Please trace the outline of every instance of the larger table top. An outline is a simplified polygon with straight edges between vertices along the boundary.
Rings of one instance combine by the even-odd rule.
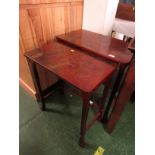
[[[73,45],[82,49],[87,50],[97,55],[102,57],[113,61],[119,63],[126,64],[130,62],[133,54],[127,49],[127,43],[123,41],[113,38],[110,36],[106,36],[96,33],[85,30],[77,30],[58,36],[57,35],[57,39],[62,41]]]
[[[25,56],[43,67],[50,71],[56,75],[60,78],[68,82],[74,86],[85,92],[89,92],[89,93],[96,89],[100,84],[109,78],[110,75],[114,72],[115,68],[114,66],[106,62],[100,60],[91,56],[86,54],[87,53],[80,51],[82,50],[72,49],[72,48],[56,42],[50,42],[42,47],[40,50],[38,49],[30,51],[25,53]]]

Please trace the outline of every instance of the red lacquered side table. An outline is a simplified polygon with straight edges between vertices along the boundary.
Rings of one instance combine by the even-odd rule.
[[[30,69],[32,77],[36,90],[39,95],[39,98],[41,102],[41,109],[46,110],[44,98],[49,92],[53,91],[59,87],[63,86],[67,86],[72,92],[78,95],[82,98],[83,102],[81,121],[80,136],[80,146],[85,147],[85,134],[88,129],[93,125],[95,121],[101,119],[103,115],[104,109],[103,101],[104,101],[107,95],[108,89],[108,84],[106,87],[103,94],[100,99],[99,103],[90,104],[90,98],[95,90],[103,83],[106,83],[110,79],[116,68],[115,65],[110,64],[93,57],[85,53],[80,50],[74,49],[59,43],[55,42],[50,42],[42,47],[41,49],[37,49],[29,52],[26,52],[25,55],[29,64]],[[44,90],[41,89],[37,68],[37,65],[39,65],[50,72],[55,75],[59,78],[58,82]],[[97,112],[92,120],[87,125],[87,121],[88,113],[90,107],[95,108]],[[69,87],[70,84],[74,88]]]

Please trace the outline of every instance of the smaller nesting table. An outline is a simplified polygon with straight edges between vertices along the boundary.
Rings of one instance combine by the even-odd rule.
[[[42,47],[40,50],[38,49],[25,53],[30,69],[33,81],[41,102],[41,109],[45,111],[45,103],[44,98],[49,92],[53,91],[57,88],[67,85],[67,86],[72,85],[74,89],[68,88],[72,91],[81,97],[83,101],[82,114],[81,118],[80,139],[80,146],[85,147],[85,141],[84,139],[86,131],[93,125],[95,121],[102,118],[104,110],[104,101],[107,95],[108,89],[108,84],[104,91],[104,92],[100,99],[99,103],[90,104],[90,98],[92,94],[102,83],[106,83],[115,71],[115,66],[107,62],[102,61],[87,54],[80,50],[75,49],[56,42],[50,42]],[[40,65],[41,66],[55,75],[59,78],[58,82],[48,88],[44,90],[41,89],[38,73],[36,65]],[[90,107],[95,108],[97,112],[92,120],[87,126],[87,122],[88,112]]]

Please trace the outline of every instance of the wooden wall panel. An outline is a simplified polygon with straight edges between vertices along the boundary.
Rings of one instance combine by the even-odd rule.
[[[41,20],[40,9],[34,8],[36,9],[29,9],[28,12],[29,17],[32,23],[32,27],[34,28],[37,40],[39,47],[45,43],[44,37],[43,36],[43,32]]]
[[[83,7],[84,6],[80,5],[80,3],[71,3],[70,12],[71,12],[70,15],[70,19],[73,19],[71,20],[70,21],[70,29],[71,31],[76,30],[80,28],[82,28],[82,23],[83,11]]]
[[[32,32],[30,24],[28,17],[28,12],[25,10],[20,10],[20,17],[19,15],[20,21],[19,19],[20,29],[21,35],[26,52],[27,51],[35,48],[35,44],[34,44]]]
[[[65,29],[67,25],[65,22],[65,15],[64,17],[66,8],[64,7],[56,7],[52,9],[53,19],[53,24],[54,34],[55,36],[58,35],[65,33]]]
[[[23,55],[25,51],[23,41],[21,36],[21,32],[20,31],[19,38],[19,50],[20,48],[19,53],[19,72],[20,80],[22,80],[22,82],[23,82],[27,85],[33,90],[34,90],[34,87],[30,73],[30,70],[29,70],[27,62]]]
[[[83,0],[20,0],[19,20],[20,38],[20,44],[19,42],[20,52],[19,57],[20,61],[19,72],[20,80],[24,82],[30,89],[28,90],[35,92],[34,86],[31,77],[27,62],[23,55],[26,51],[29,51],[33,49],[38,48],[44,44],[54,39],[56,35],[62,34],[70,31],[82,28],[82,24],[83,4]],[[40,67],[38,67],[39,74],[42,88],[45,88],[57,80],[55,76]]]
[[[42,26],[42,31],[43,35],[44,39],[43,37],[45,43],[47,43],[49,41],[54,39],[53,28],[53,23],[52,10],[49,8],[41,8],[40,11],[40,15]]]
[[[47,2],[47,4],[51,3],[55,3],[66,2],[82,2],[85,0],[19,0],[19,3],[22,4],[46,4]]]

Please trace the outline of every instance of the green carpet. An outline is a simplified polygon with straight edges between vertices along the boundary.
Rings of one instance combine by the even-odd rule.
[[[27,92],[20,87],[20,97],[19,101],[20,105],[20,112],[19,110],[20,117],[19,122],[20,134],[19,132],[20,140],[19,138],[20,143],[19,148],[20,155],[93,155],[98,146],[102,146],[105,150],[104,155],[134,155],[135,146],[134,119],[134,104],[128,104],[112,134],[110,135],[106,133],[102,124],[97,121],[92,127],[86,134],[86,140],[87,146],[83,150],[78,144],[79,139],[80,123],[82,103],[81,99],[75,95],[67,91],[66,90],[65,95],[62,95],[57,92],[47,99],[46,102],[47,111],[43,112],[40,111],[38,104]],[[89,111],[89,117],[92,118],[93,114],[92,110]],[[99,89],[94,98],[97,98],[100,93]]]

